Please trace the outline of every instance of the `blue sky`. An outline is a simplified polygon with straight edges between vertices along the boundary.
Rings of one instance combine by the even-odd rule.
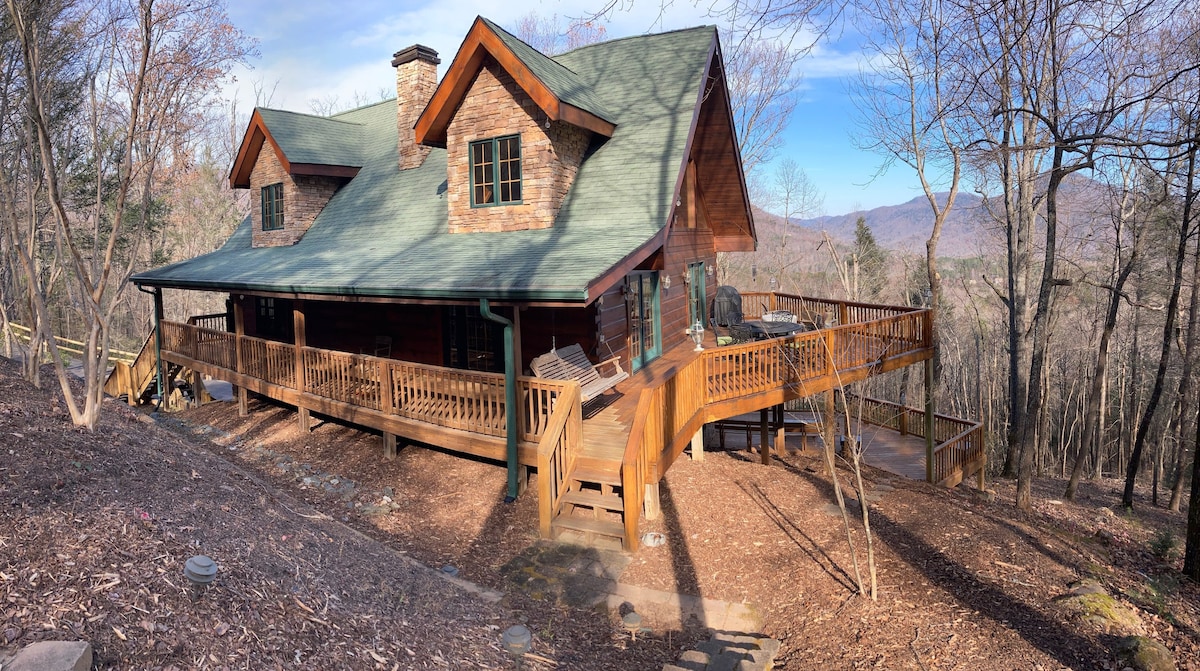
[[[309,112],[311,99],[333,96],[348,104],[358,93],[376,101],[381,90],[394,93],[394,72],[390,66],[391,53],[413,44],[421,43],[437,50],[443,60],[439,74],[443,74],[475,16],[481,14],[510,29],[521,16],[533,11],[544,17],[559,16],[565,26],[568,18],[585,15],[597,6],[596,0],[547,0],[510,4],[471,0],[403,1],[354,0],[330,3],[326,0],[243,0],[229,5],[230,18],[239,28],[258,39],[261,56],[239,72],[231,94],[236,95],[243,110],[255,105],[255,86],[268,91],[270,107]],[[798,67],[803,75],[802,92],[776,160],[788,155],[800,165],[824,197],[823,214],[836,214],[904,202],[919,195],[918,185],[910,170],[900,165],[872,182],[881,158],[855,148],[854,105],[847,92],[846,78],[857,74],[859,57],[851,36],[845,35],[801,60]],[[661,7],[657,0],[637,1],[614,12],[605,25],[609,38],[715,23],[704,11],[686,0]],[[767,166],[763,173],[769,179],[772,166]]]

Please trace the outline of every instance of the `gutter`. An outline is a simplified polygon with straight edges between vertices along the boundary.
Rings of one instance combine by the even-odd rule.
[[[519,492],[518,471],[519,467],[517,438],[518,434],[516,398],[516,364],[514,360],[514,345],[513,322],[492,312],[487,298],[480,298],[480,313],[485,319],[504,325],[503,343],[504,347],[505,376],[506,438],[506,450],[508,478],[508,488],[505,503],[515,502]]]

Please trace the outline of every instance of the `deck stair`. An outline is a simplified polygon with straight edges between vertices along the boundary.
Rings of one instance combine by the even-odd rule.
[[[561,539],[582,540],[584,544],[620,546],[624,538],[624,526],[623,522],[624,506],[618,472],[594,471],[577,468],[571,475],[569,489],[563,496],[560,508],[551,524],[554,536]]]
[[[628,435],[627,424],[619,420],[621,398],[615,403],[601,410],[584,422],[582,447],[569,478],[568,491],[564,494],[551,526],[554,537],[599,546],[620,545],[624,537],[624,521],[625,509],[621,478],[621,458]]]

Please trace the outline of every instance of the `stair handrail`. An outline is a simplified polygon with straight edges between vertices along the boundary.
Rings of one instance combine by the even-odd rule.
[[[622,459],[621,472],[625,545],[627,551],[634,552],[638,549],[640,540],[640,519],[644,502],[644,495],[647,467],[646,452],[643,448],[645,441],[645,432],[654,392],[652,388],[645,388],[641,392],[634,420],[629,433],[629,437]]]
[[[556,400],[554,409],[537,446],[539,524],[542,537],[550,538],[553,518],[567,489],[582,442],[582,405],[580,385],[574,381],[566,381],[564,388]]]

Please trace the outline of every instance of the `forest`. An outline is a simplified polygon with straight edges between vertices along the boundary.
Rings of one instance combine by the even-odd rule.
[[[937,311],[934,393],[938,410],[986,423],[993,477],[1017,478],[1016,507],[1030,508],[1034,475],[1058,474],[1070,499],[1080,478],[1115,477],[1126,481],[1122,505],[1191,506],[1185,572],[1200,581],[1200,462],[1196,461],[1200,309],[1196,158],[1200,143],[1200,6],[1180,0],[969,1],[889,0],[765,2],[737,0],[713,9],[722,29],[738,134],[759,217],[759,252],[722,260],[723,281],[837,298],[931,306]],[[221,244],[249,209],[245,196],[229,190],[226,175],[248,114],[223,97],[231,69],[256,57],[255,41],[230,22],[221,2],[7,0],[0,25],[0,315],[6,356],[14,345],[12,323],[30,325],[33,351],[46,350],[74,423],[93,427],[102,407],[102,382],[112,348],[139,349],[151,325],[151,303],[124,280],[139,270],[205,253]],[[793,161],[768,162],[788,113],[796,104],[805,55],[830,31],[853,29],[863,36],[863,71],[849,91],[861,113],[861,141],[888,169],[913,171],[925,190],[924,255],[886,249],[874,239],[880,223],[864,219],[851,238],[825,235],[789,222],[816,213],[820,199]],[[938,250],[941,233],[970,195],[978,197],[970,218],[978,245],[970,254]],[[83,396],[71,394],[65,362],[54,335],[82,341]],[[179,295],[166,303],[183,313],[205,312],[195,295]],[[888,381],[897,393],[916,400],[919,380]],[[40,385],[38,362],[30,360],[23,373]],[[1134,496],[1137,483],[1148,485],[1149,497]]]

